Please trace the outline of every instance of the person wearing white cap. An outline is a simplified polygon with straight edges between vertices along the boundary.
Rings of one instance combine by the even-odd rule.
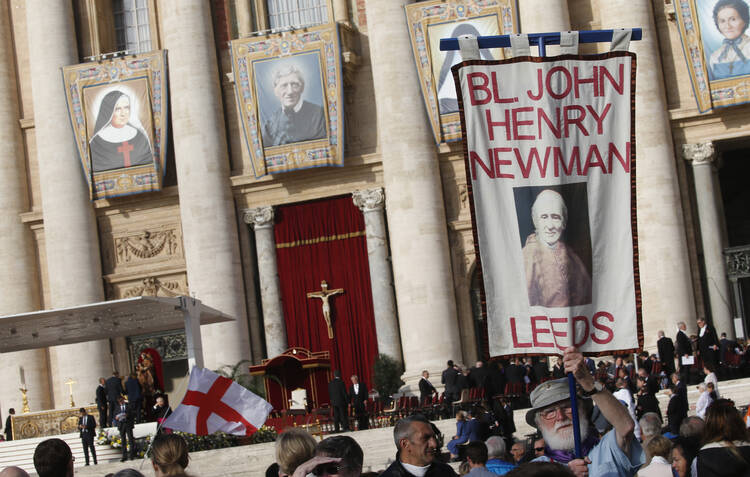
[[[575,347],[570,347],[565,350],[563,357],[565,371],[573,373],[579,387],[578,395],[583,398],[578,400],[579,418],[583,459],[575,459],[572,413],[568,382],[566,378],[548,381],[538,386],[530,395],[531,407],[526,416],[527,423],[539,429],[545,442],[545,454],[534,461],[553,461],[567,464],[576,475],[593,477],[600,476],[633,476],[644,462],[644,453],[642,447],[634,437],[634,423],[626,408],[600,383],[595,381],[586,368],[583,356]],[[614,427],[599,440],[594,429],[590,425],[589,414],[592,408],[592,399],[605,417]]]

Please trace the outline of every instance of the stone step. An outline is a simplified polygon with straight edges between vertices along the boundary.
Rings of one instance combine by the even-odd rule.
[[[61,435],[0,442],[0,469],[10,466],[18,466],[30,473],[34,473],[33,457],[34,451],[39,443],[52,437],[56,437],[65,441],[70,447],[75,459],[74,468],[85,467],[85,456],[82,443],[78,432]],[[108,445],[96,445],[97,460],[101,464],[118,461],[121,457],[121,450],[113,448]],[[137,438],[156,433],[156,423],[136,424],[133,435]],[[106,428],[107,434],[114,435],[119,434],[116,428]],[[93,464],[93,457],[90,462]]]

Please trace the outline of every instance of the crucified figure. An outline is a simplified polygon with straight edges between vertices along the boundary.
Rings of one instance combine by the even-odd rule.
[[[331,318],[331,311],[329,301],[329,297],[339,294],[343,294],[344,292],[343,288],[328,290],[328,283],[324,279],[321,283],[321,290],[307,293],[307,298],[317,298],[322,300],[322,310],[327,327],[329,339],[333,339],[333,328]]]

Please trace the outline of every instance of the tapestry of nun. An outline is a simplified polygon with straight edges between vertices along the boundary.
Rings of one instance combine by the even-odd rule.
[[[110,91],[103,99],[98,113],[93,137],[90,141],[90,148],[93,171],[97,172],[153,163],[153,155],[149,139],[140,123],[131,119],[131,99],[124,93],[120,91]]]

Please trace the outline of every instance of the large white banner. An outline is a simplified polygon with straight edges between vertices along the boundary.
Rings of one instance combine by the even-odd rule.
[[[477,254],[482,270],[491,355],[557,354],[572,342],[590,355],[637,349],[642,345],[635,214],[634,96],[635,54],[624,52],[599,55],[467,61],[453,68],[461,98],[461,117],[465,140],[466,165],[476,237]]]

